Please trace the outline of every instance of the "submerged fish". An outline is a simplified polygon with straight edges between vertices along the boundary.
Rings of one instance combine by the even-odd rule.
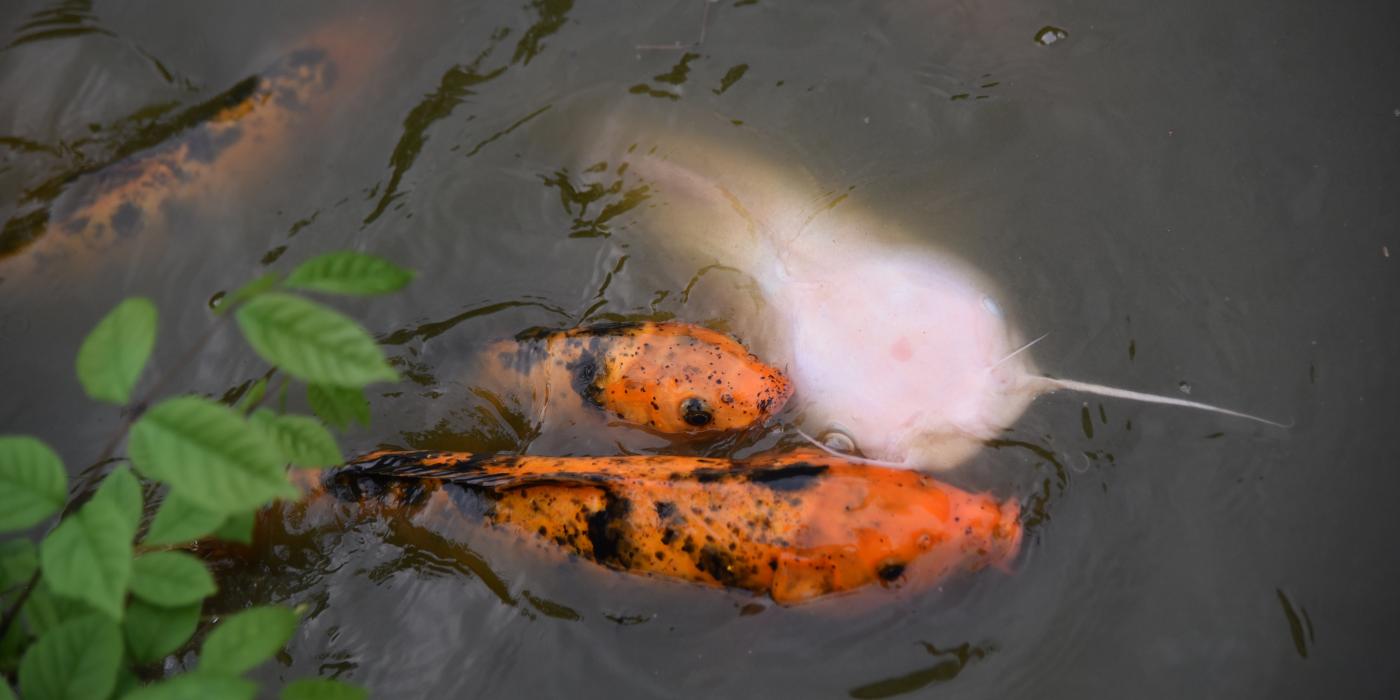
[[[668,435],[735,431],[761,425],[783,407],[793,390],[781,371],[763,363],[730,336],[690,323],[611,323],[567,330],[529,332],[489,347],[483,357],[483,367],[474,381],[528,394],[535,416],[564,414],[572,421],[591,416],[618,421]]]
[[[806,425],[846,436],[863,453],[881,464],[922,469],[950,468],[962,462],[1016,421],[1036,395],[1063,389],[1201,409],[1278,425],[1268,420],[1198,402],[1043,376],[1036,368],[1022,336],[1010,327],[985,278],[955,258],[918,244],[891,222],[819,188],[808,173],[762,157],[756,148],[698,136],[705,126],[693,122],[670,130],[614,118],[592,139],[597,148],[588,162],[610,160],[647,184],[653,203],[643,213],[659,244],[704,260],[714,260],[747,273],[760,287],[768,307],[748,324],[758,354],[786,369],[799,393]]]
[[[413,518],[421,524],[473,517],[613,569],[769,595],[786,606],[874,585],[925,588],[955,573],[1007,562],[1018,552],[1022,532],[1018,504],[960,490],[916,472],[860,464],[808,448],[794,452],[742,460],[665,456],[579,457],[494,456],[446,452],[383,452],[367,455],[339,471],[298,473],[313,502],[328,495],[345,500],[391,500],[388,517]],[[467,508],[452,494],[463,489],[484,496],[485,508]]]
[[[359,79],[372,52],[367,46],[368,35],[384,30],[362,17],[336,24],[304,41],[300,47],[258,74],[244,80],[209,101],[186,109],[160,124],[150,126],[128,142],[115,145],[116,159],[91,163],[39,186],[23,198],[34,205],[7,221],[0,235],[0,270],[26,263],[31,266],[59,257],[78,258],[141,235],[161,222],[164,205],[174,200],[221,199],[232,183],[247,181],[290,146],[294,129],[311,124],[327,108],[330,94]]]

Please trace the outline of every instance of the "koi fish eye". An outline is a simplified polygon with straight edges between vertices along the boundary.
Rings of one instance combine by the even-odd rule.
[[[697,397],[691,397],[681,401],[680,408],[684,422],[692,426],[701,427],[710,424],[713,419],[713,415],[705,402]]]

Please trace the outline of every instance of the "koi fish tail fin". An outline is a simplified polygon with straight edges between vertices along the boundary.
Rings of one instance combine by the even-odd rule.
[[[1032,378],[1030,383],[1038,393],[1059,390],[1075,391],[1122,399],[1197,409],[1253,421],[1279,428],[1291,428],[1293,423],[1282,423],[1258,416],[1218,406],[1190,400],[1135,391],[1097,384],[1049,377],[1038,376]]]

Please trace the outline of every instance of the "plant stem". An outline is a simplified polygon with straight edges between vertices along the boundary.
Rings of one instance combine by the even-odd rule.
[[[251,414],[267,401],[270,396],[274,393],[283,391],[289,382],[287,375],[280,376],[277,385],[275,389],[270,386],[264,391],[261,397],[246,408],[246,413]]]
[[[40,571],[38,567],[10,606],[5,612],[3,618],[0,618],[0,638],[4,637],[7,633],[19,611],[37,585],[40,577]]]
[[[166,386],[172,378],[179,375],[226,323],[228,313],[217,317],[214,323],[203,336],[182,354],[170,371],[163,374],[143,395],[124,410],[121,424],[110,438],[93,464],[100,465],[112,461],[113,456],[134,423],[145,410],[160,390]],[[37,585],[41,575],[41,569],[36,570],[0,619],[0,639],[4,638],[17,617],[20,610]],[[85,488],[78,488],[75,495],[70,495],[54,527],[71,513],[84,495],[89,491]]]

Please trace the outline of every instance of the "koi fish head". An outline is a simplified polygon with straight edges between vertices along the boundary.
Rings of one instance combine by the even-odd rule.
[[[641,425],[661,433],[682,434],[742,430],[762,424],[782,408],[792,393],[792,384],[779,370],[764,363],[729,336],[698,326],[676,323],[649,323],[626,327],[607,345],[589,394],[608,413],[623,421]]]
[[[788,491],[790,495],[803,496],[802,525],[790,538],[794,546],[777,557],[770,595],[782,605],[801,603],[830,594],[848,592],[876,583],[887,587],[910,586],[922,589],[960,570],[976,571],[987,566],[1003,566],[1018,554],[1022,533],[1019,504],[1011,500],[1002,502],[989,495],[966,492],[918,472],[850,463],[825,455],[799,450],[770,460],[772,475],[790,472],[800,467],[821,474],[802,490]]]

